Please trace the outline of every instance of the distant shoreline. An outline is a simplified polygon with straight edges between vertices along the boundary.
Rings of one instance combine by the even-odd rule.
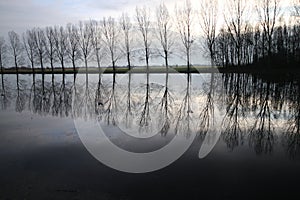
[[[279,68],[268,68],[246,67],[220,67],[200,66],[194,66],[190,68],[190,72],[186,67],[170,67],[169,73],[229,73],[239,73],[262,74],[300,74],[299,69],[295,68],[285,68],[287,69]],[[54,68],[53,72],[50,68],[43,69],[44,71],[40,68],[35,68],[34,71],[30,68],[18,68],[18,74],[79,74],[86,74],[84,73],[93,74],[97,74],[101,73],[106,74],[114,74],[112,73],[120,74],[129,73],[128,68],[124,67],[116,67],[115,71],[110,67],[105,67],[101,68],[100,73],[98,68],[94,67],[89,67],[87,70],[83,67],[74,69],[72,68],[65,68],[64,72],[61,68]],[[168,73],[165,67],[149,67],[149,73]],[[135,67],[131,69],[131,73],[147,73],[146,67]],[[14,68],[4,68],[2,73],[0,70],[0,74],[16,74],[17,70]]]

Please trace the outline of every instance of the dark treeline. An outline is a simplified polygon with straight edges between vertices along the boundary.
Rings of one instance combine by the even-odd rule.
[[[281,0],[260,0],[250,4],[245,0],[228,0],[224,2],[224,10],[220,10],[218,0],[206,0],[200,1],[200,7],[195,8],[190,1],[186,0],[182,6],[176,6],[175,11],[171,13],[167,6],[163,3],[156,8],[154,14],[146,7],[137,7],[134,16],[130,17],[125,13],[118,19],[108,17],[101,20],[91,20],[63,26],[57,26],[42,28],[33,28],[26,31],[21,35],[13,31],[9,32],[7,41],[0,36],[0,61],[1,73],[4,68],[13,67],[18,71],[19,67],[31,67],[33,72],[38,67],[43,71],[47,68],[61,68],[64,73],[66,66],[74,68],[81,67],[97,66],[99,70],[104,60],[114,69],[122,61],[130,70],[134,60],[144,60],[148,70],[151,57],[162,57],[162,63],[168,68],[171,57],[175,55],[186,61],[188,71],[191,65],[191,52],[195,51],[200,54],[204,54],[211,60],[211,64],[224,67],[249,65],[268,66],[280,65],[285,66],[294,66],[299,65],[300,55],[300,45],[299,2],[295,1],[295,6],[288,11],[284,10],[281,4]],[[199,24],[201,30],[196,29]],[[224,22],[219,21],[224,18]],[[289,21],[288,25],[285,21]]]
[[[288,25],[284,24],[274,28],[274,34],[272,34],[270,47],[266,38],[266,34],[261,30],[259,26],[253,27],[247,27],[247,31],[241,34],[241,48],[234,41],[228,29],[222,29],[216,39],[215,56],[215,63],[220,66],[226,67],[235,66],[247,66],[251,65],[264,67],[268,66],[273,68],[276,67],[292,67],[299,66],[300,62],[300,24]]]
[[[211,54],[216,65],[225,67],[240,66],[247,66],[252,65],[258,67],[270,67],[274,68],[279,67],[294,67],[299,65],[300,57],[300,35],[299,12],[299,1],[294,1],[295,5],[293,9],[287,10],[281,6],[283,1],[279,0],[269,0],[255,1],[255,5],[250,9],[248,1],[238,0],[227,7],[227,11],[224,15],[224,19],[225,23],[214,39],[212,54]],[[258,18],[257,22],[254,22],[253,18]]]

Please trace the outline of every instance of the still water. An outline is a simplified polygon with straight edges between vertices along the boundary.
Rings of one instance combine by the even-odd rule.
[[[257,76],[246,74],[172,74],[147,74],[65,75],[1,75],[0,146],[0,186],[0,199],[87,199],[174,199],[178,198],[197,199],[245,199],[278,197],[285,198],[295,196],[299,184],[300,168],[300,99],[299,95],[300,85],[299,78],[291,77]],[[186,141],[191,141],[191,145],[173,162],[153,172],[136,174],[122,172],[111,168],[100,162],[87,145],[92,129],[89,123],[97,123],[106,136],[113,144],[126,151],[138,154],[157,151],[172,143],[175,138],[180,138],[174,152]],[[129,163],[129,169],[141,167],[141,163],[129,162],[125,156],[117,160],[122,163]],[[170,157],[168,153],[161,160],[166,160]],[[108,148],[101,152],[109,152]]]

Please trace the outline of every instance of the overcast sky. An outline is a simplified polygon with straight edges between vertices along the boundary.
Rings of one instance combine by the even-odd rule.
[[[8,31],[14,30],[20,33],[24,32],[26,29],[34,27],[43,27],[53,25],[65,25],[70,22],[72,23],[76,23],[80,20],[101,19],[105,16],[119,17],[122,12],[127,12],[132,15],[135,13],[135,7],[137,6],[146,5],[152,8],[156,7],[162,0],[0,0],[0,35],[6,36]],[[164,0],[170,11],[174,10],[175,3],[183,3],[185,0]],[[200,0],[191,0],[193,7],[196,8]],[[224,0],[220,0],[220,6]],[[281,0],[287,2],[290,0]],[[249,0],[250,5],[252,1]]]
[[[7,31],[14,30],[20,33],[28,28],[35,27],[43,27],[51,25],[64,25],[69,22],[76,23],[80,20],[96,19],[100,19],[106,16],[119,16],[122,12],[127,11],[134,12],[134,8],[138,5],[145,5],[154,6],[159,4],[162,0],[0,0],[0,35],[7,35]],[[166,0],[166,4],[172,2],[172,0]]]

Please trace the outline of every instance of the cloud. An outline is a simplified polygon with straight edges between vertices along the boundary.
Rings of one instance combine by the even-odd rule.
[[[143,1],[137,0],[0,0],[0,35],[7,35],[7,31],[14,30],[20,33],[29,28],[36,27],[43,27],[53,25],[64,25],[70,22],[75,23],[80,20],[97,19],[101,19],[105,16],[119,17],[122,12],[128,12],[133,15],[136,6],[146,5],[152,7],[159,4],[162,0],[147,0]],[[175,2],[171,0],[165,0],[165,2]]]
[[[6,34],[10,30],[22,31],[27,28],[35,26],[45,26],[50,25],[61,22],[65,17],[63,13],[53,5],[49,6],[41,4],[37,4],[37,3],[31,0],[25,0],[21,1],[13,0],[8,1],[0,1],[0,25],[1,35]]]

